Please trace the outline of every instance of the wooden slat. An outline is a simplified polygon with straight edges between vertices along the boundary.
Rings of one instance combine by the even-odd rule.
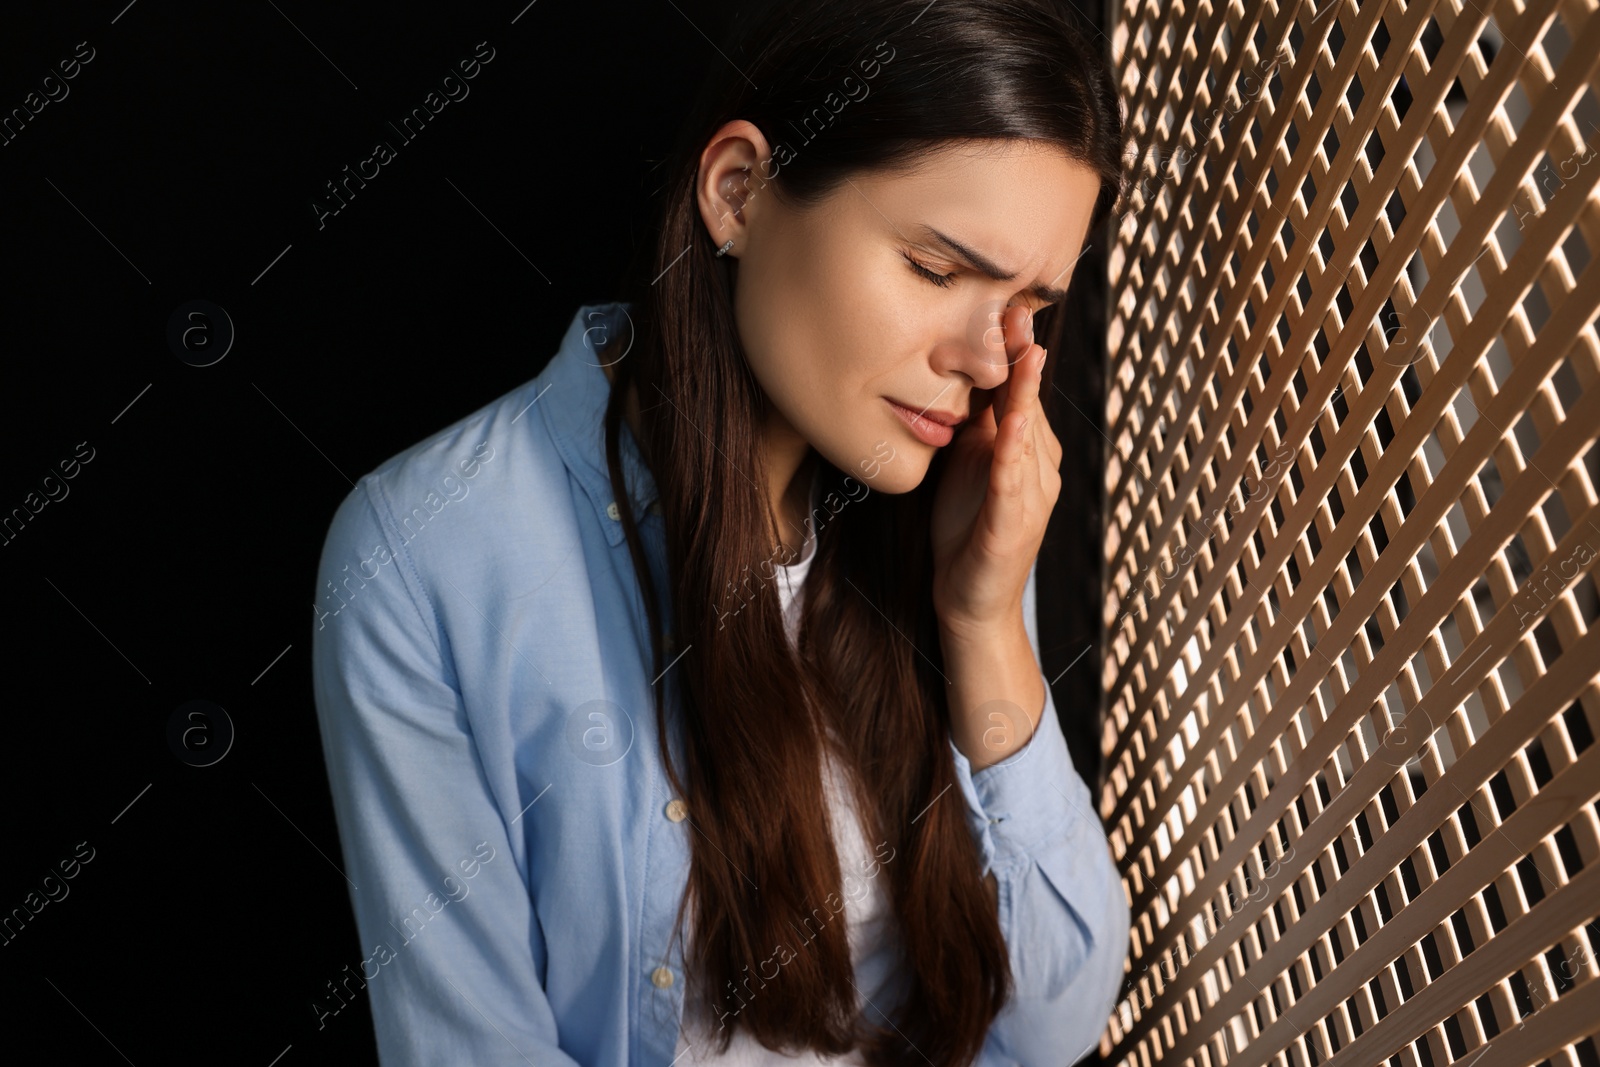
[[[1108,358],[1104,670],[1106,775],[1098,799],[1134,912],[1128,982],[1100,1052],[1117,1064],[1483,1063],[1597,1063],[1600,846],[1600,636],[1600,335],[1600,0],[1318,0],[1302,3],[1117,0],[1112,25],[1133,186],[1114,223]]]

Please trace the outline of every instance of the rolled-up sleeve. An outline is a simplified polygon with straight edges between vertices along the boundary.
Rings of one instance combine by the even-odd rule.
[[[994,873],[998,888],[998,917],[1010,953],[1016,993],[992,1025],[978,1065],[984,1067],[1051,1065],[1075,1062],[1091,1050],[1108,1023],[1123,976],[1130,922],[1128,903],[1088,786],[1073,766],[1047,680],[1044,711],[1032,737],[1019,752],[976,773],[952,740],[957,776],[985,873]],[[1037,662],[1039,646],[1035,616],[1037,560],[1028,580],[1023,605],[1025,621]]]
[[[539,978],[545,944],[508,836],[508,823],[489,789],[452,667],[428,600],[373,476],[369,476],[342,501],[325,541],[319,571],[319,607],[313,633],[313,679],[322,743],[360,943],[380,1058],[385,1067],[479,1065],[575,1067],[576,1061],[557,1047],[557,1027]],[[371,578],[337,587],[357,570]]]

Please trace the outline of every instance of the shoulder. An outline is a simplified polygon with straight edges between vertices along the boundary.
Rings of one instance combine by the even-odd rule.
[[[591,443],[579,428],[587,427],[607,388],[604,377],[584,358],[589,305],[579,309],[557,351],[537,376],[395,454],[362,476],[338,507],[326,534],[319,569],[319,591],[349,576],[396,572],[424,618],[435,618],[440,596],[490,594],[548,574],[551,560],[568,559],[582,534],[572,484],[592,476]]]
[[[460,592],[480,604],[488,591],[521,584],[524,570],[541,568],[547,555],[563,558],[570,552],[577,528],[565,457],[554,439],[538,399],[560,353],[539,375],[393,455],[359,478],[333,514],[320,554],[317,585],[320,611],[342,611],[347,581],[354,575],[363,594],[373,593],[359,582],[390,573],[384,595],[410,600],[437,638],[442,630],[441,600]]]
[[[447,524],[453,537],[470,536],[503,515],[511,501],[525,493],[539,492],[564,471],[562,460],[537,412],[530,409],[541,378],[536,377],[465,417],[393,455],[361,477],[338,508],[327,535],[330,542],[358,534],[363,540],[377,531],[411,541],[454,509],[457,515]]]

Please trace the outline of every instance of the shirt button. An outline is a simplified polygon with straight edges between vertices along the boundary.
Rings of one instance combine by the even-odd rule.
[[[614,501],[607,505],[606,512],[610,519],[620,521],[620,512],[617,503]]]
[[[674,976],[670,969],[663,966],[655,969],[651,975],[651,980],[656,987],[664,989],[670,987],[674,981]]]
[[[687,805],[680,799],[675,798],[666,805],[665,812],[667,816],[671,821],[678,822],[682,821],[687,815]]]

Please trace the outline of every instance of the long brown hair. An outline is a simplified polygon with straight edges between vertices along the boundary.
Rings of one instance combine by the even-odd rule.
[[[1122,123],[1108,61],[1075,30],[1061,7],[1041,0],[783,0],[747,17],[726,40],[667,164],[655,228],[624,287],[634,329],[617,364],[604,424],[612,483],[624,485],[617,441],[629,384],[637,389],[643,448],[662,506],[676,659],[669,665],[656,589],[626,492],[615,496],[649,617],[661,757],[693,825],[690,875],[674,932],[694,907],[693,939],[684,956],[713,1020],[723,1020],[721,1050],[741,1025],[767,1048],[841,1054],[859,1045],[868,1064],[968,1065],[1012,990],[1009,957],[956,780],[938,634],[931,599],[930,513],[942,452],[918,489],[899,495],[872,492],[864,472],[840,470],[818,455],[823,494],[796,655],[786,639],[769,562],[778,562],[758,435],[766,400],[744,357],[732,312],[732,281],[699,217],[695,194],[699,153],[721,123],[743,117],[790,150],[760,192],[793,205],[814,204],[858,172],[910,163],[943,141],[1023,138],[1055,144],[1102,176],[1090,240],[1120,193]],[[899,932],[906,996],[886,1010],[894,1025],[872,1026],[859,1017],[845,923],[826,921],[842,879],[821,789],[821,758],[831,724],[868,841],[876,844]],[[1060,327],[1052,307],[1036,316],[1036,336],[1053,352]],[[681,774],[669,748],[668,685],[684,746]]]

